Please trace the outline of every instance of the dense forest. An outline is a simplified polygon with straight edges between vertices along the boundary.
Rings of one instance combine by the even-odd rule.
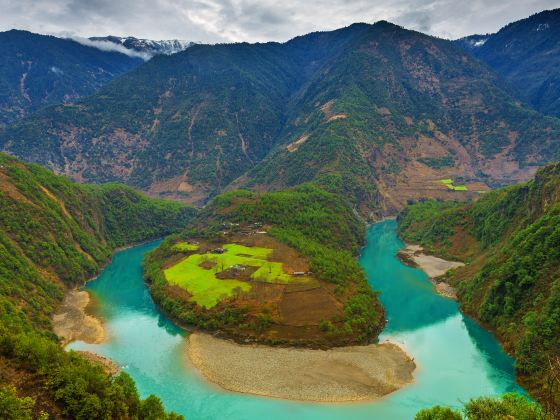
[[[93,365],[72,352],[66,352],[59,346],[57,338],[51,331],[51,316],[67,289],[78,286],[96,274],[109,259],[114,248],[133,243],[154,239],[176,231],[190,220],[194,213],[193,209],[179,203],[150,199],[128,187],[116,184],[96,186],[75,184],[34,164],[27,165],[7,155],[0,154],[0,410],[10,418],[25,419],[49,415],[53,418],[167,418],[157,397],[140,400],[134,384],[126,372],[111,378],[99,366]]]
[[[519,380],[535,397],[551,410],[558,412],[560,391],[558,380],[560,366],[560,164],[554,164],[541,169],[533,181],[492,191],[474,203],[447,203],[430,201],[413,204],[400,215],[400,233],[406,242],[422,244],[429,251],[444,257],[464,260],[467,265],[448,274],[448,280],[458,288],[460,302],[464,310],[495,331],[506,347],[515,357]]]
[[[171,294],[166,289],[166,280],[161,270],[165,260],[173,254],[173,243],[179,239],[186,240],[194,238],[216,238],[227,225],[251,226],[255,224],[268,226],[268,235],[295,249],[310,262],[310,269],[317,278],[336,285],[336,293],[344,303],[342,320],[334,324],[326,320],[321,327],[334,336],[339,344],[368,342],[375,339],[383,327],[383,310],[375,292],[370,289],[364,273],[355,258],[363,243],[364,225],[353,213],[351,208],[338,197],[309,183],[297,188],[280,192],[260,194],[240,190],[222,194],[212,201],[179,236],[171,237],[145,259],[145,267],[147,278],[154,298],[167,313],[181,322],[212,330],[220,330],[230,325],[239,325],[245,321],[245,311],[226,310],[219,314],[209,313],[201,308]]]

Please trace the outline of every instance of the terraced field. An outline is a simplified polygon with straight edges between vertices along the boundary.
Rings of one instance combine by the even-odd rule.
[[[456,191],[468,191],[468,187],[465,185],[454,185],[454,180],[452,179],[444,179],[439,181],[446,186],[447,186],[448,189]]]
[[[222,300],[251,290],[253,282],[258,282],[278,284],[301,283],[309,281],[308,276],[295,276],[291,273],[287,273],[283,263],[270,261],[273,250],[269,248],[253,247],[230,243],[209,252],[193,253],[164,271],[165,277],[169,284],[178,286],[188,291],[193,301],[207,309],[214,307]],[[199,250],[199,245],[183,242],[174,245],[174,249],[185,252]]]

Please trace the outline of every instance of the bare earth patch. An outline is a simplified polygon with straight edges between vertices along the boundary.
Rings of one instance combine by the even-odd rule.
[[[56,335],[62,339],[63,346],[74,340],[80,340],[92,344],[97,344],[102,342],[105,338],[105,331],[101,321],[85,313],[85,309],[90,300],[89,293],[85,291],[73,290],[67,293],[61,305],[53,316],[53,329]]]
[[[397,345],[390,343],[375,345],[342,347],[325,350],[271,347],[260,345],[240,345],[230,341],[215,338],[207,334],[193,333],[187,339],[186,353],[191,363],[200,370],[205,378],[227,390],[270,397],[304,401],[329,402],[346,402],[378,399],[413,382],[413,372],[416,366],[413,360]]]

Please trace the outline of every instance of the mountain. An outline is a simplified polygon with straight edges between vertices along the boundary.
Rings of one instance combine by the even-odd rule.
[[[91,37],[88,39],[94,42],[109,42],[117,45],[121,45],[126,48],[138,52],[145,53],[149,56],[152,56],[161,54],[170,55],[184,50],[195,44],[193,42],[182,40],[161,40],[139,39],[131,36],[127,37],[107,36],[103,37]]]
[[[419,243],[432,253],[466,262],[466,266],[453,270],[445,280],[457,287],[459,300],[464,311],[494,330],[504,345],[515,357],[518,377],[524,387],[548,409],[555,408],[552,412],[560,413],[560,385],[557,380],[560,361],[560,163],[555,163],[538,171],[533,181],[489,192],[475,203],[441,203],[430,201],[409,206],[399,217],[399,229],[404,240],[409,243]]]
[[[0,32],[0,49],[2,53],[0,60],[0,126],[12,123],[47,105],[70,102],[91,94],[117,76],[130,70],[142,62],[140,58],[132,58],[120,53],[102,51],[95,48],[84,46],[74,41],[17,30]]]
[[[357,24],[336,31],[310,34],[283,43],[212,45],[195,45],[178,54],[157,56],[81,101],[47,108],[0,132],[0,148],[30,161],[37,162],[81,182],[122,181],[155,195],[170,196],[201,204],[222,190],[241,186],[260,191],[279,189],[312,181],[330,191],[343,194],[363,216],[393,214],[411,198],[432,197],[473,197],[490,185],[531,177],[537,167],[558,155],[560,122],[525,107],[495,73],[451,42],[406,30],[385,21],[373,25]],[[439,181],[450,177],[466,184],[466,188],[451,189]]]
[[[505,78],[519,91],[521,98],[529,103],[538,110],[549,115],[560,116],[560,8],[541,12],[525,19],[509,24],[496,33],[482,37],[478,35],[458,40],[459,45],[466,46],[472,54],[486,63]],[[475,45],[483,39],[487,39],[483,44]],[[469,47],[470,41],[475,41],[473,46]]]
[[[47,418],[39,415],[42,410],[55,418],[101,418],[101,413],[112,418],[135,417],[144,418],[142,406],[154,404],[154,397],[141,402],[133,382],[125,373],[113,378],[74,353],[64,351],[52,331],[53,310],[59,305],[66,291],[82,285],[85,281],[96,275],[109,260],[114,249],[131,243],[155,239],[183,227],[193,216],[193,209],[178,203],[150,199],[126,186],[114,184],[101,186],[77,185],[34,164],[28,165],[4,154],[0,154],[0,334],[2,338],[0,345],[2,414],[9,412],[9,394],[15,399],[16,389],[18,397],[30,397],[25,406],[33,408],[33,418]],[[75,390],[76,383],[82,384],[79,392]]]

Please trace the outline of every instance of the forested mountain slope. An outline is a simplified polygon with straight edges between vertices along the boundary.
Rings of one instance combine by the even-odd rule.
[[[507,25],[495,34],[484,36],[475,36],[457,41],[460,45],[464,46],[480,59],[506,78],[518,91],[521,97],[541,112],[558,117],[560,113],[560,9],[555,9],[538,13],[527,18]],[[483,43],[475,44],[482,39]]]
[[[356,204],[371,208],[373,202],[380,202],[381,211],[386,214],[402,207],[407,199],[422,197],[453,197],[439,181],[447,177],[474,182],[499,183],[527,177],[534,170],[532,166],[543,162],[548,154],[556,154],[559,146],[556,141],[559,125],[557,120],[547,119],[525,108],[513,98],[498,77],[447,41],[437,39],[384,22],[371,26],[343,53],[329,61],[295,97],[296,105],[291,109],[278,147],[259,165],[249,173],[249,185],[292,185],[312,179],[329,189],[356,198]],[[470,190],[484,190],[483,186],[474,184]]]
[[[286,105],[291,95],[322,62],[341,48],[340,44],[352,34],[337,37],[327,34],[304,39],[292,48],[273,43],[264,44],[196,45],[184,52],[168,56],[159,56],[104,89],[89,99],[74,105],[50,108],[4,134],[3,147],[19,155],[28,154],[27,159],[45,164],[78,180],[121,180],[156,193],[170,192],[189,197],[192,201],[203,200],[211,193],[224,187],[263,158],[274,144],[282,127]]]
[[[557,380],[553,378],[560,366],[560,163],[542,168],[531,182],[492,191],[475,203],[468,204],[427,202],[415,204],[406,209],[400,217],[400,232],[407,242],[422,244],[431,251],[442,256],[466,261],[467,265],[452,272],[448,280],[458,288],[460,301],[464,310],[495,330],[498,336],[515,357],[520,380],[540,401],[559,408],[560,404]]]
[[[91,94],[117,76],[127,72],[144,61],[138,58],[132,58],[122,53],[102,51],[92,47],[88,47],[71,40],[36,34],[25,31],[12,30],[0,33],[0,126],[12,123],[47,105],[70,102]]]
[[[258,191],[276,189],[311,181],[344,195],[365,215],[395,212],[410,198],[427,197],[473,196],[486,185],[528,178],[536,167],[557,155],[560,121],[546,118],[523,106],[495,74],[450,41],[437,39],[384,22],[372,25],[358,24],[335,31],[305,35],[284,43],[214,45],[196,45],[178,54],[157,57],[111,83],[96,94],[77,103],[45,109],[0,133],[0,147],[25,159],[45,165],[78,181],[122,181],[155,194],[201,203],[223,189],[246,185]],[[466,181],[470,192],[450,191],[439,180],[451,177]]]
[[[112,379],[100,369],[72,354],[64,353],[51,330],[51,317],[56,306],[60,303],[66,289],[78,286],[96,274],[109,259],[112,251],[117,247],[136,242],[154,239],[177,230],[188,222],[193,214],[193,209],[178,203],[150,199],[125,186],[115,184],[99,186],[77,185],[36,165],[26,165],[7,155],[0,154],[0,384],[1,392],[11,392],[5,384],[17,385],[17,394],[36,398],[35,416],[42,410],[52,414],[54,418],[101,418],[104,414],[117,418],[137,415],[142,418],[141,407],[133,382],[125,375]]]

